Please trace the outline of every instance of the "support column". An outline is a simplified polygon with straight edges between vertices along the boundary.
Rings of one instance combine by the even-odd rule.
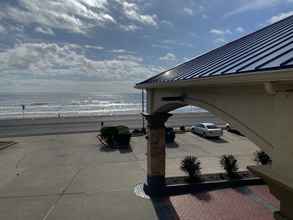
[[[144,187],[145,192],[149,195],[160,195],[164,193],[165,185],[165,177],[166,157],[165,134],[165,123],[172,114],[166,113],[156,113],[151,115],[147,114],[143,114],[148,123],[148,129],[147,136],[148,134],[147,149],[147,178]]]
[[[252,172],[258,176],[262,177],[266,183],[267,183],[271,193],[278,199],[280,200],[280,211],[274,213],[274,216],[276,220],[293,220],[293,212],[292,208],[293,200],[293,185],[292,180],[288,179],[285,177],[274,171],[271,166],[265,165],[267,166],[249,166],[248,169]]]

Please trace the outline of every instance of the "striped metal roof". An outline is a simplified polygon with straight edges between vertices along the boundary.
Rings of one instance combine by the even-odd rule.
[[[136,85],[138,86],[157,84],[170,83],[181,80],[182,81],[202,78],[207,77],[213,77],[238,74],[253,73],[283,69],[293,67],[293,15],[280,21],[225,45],[177,66],[174,68],[163,72]]]

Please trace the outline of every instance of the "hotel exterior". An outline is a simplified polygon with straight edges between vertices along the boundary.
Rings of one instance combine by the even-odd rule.
[[[147,94],[147,112],[143,114],[148,122],[147,169],[147,180],[145,184],[145,189],[150,195],[162,192],[165,186],[165,173],[166,159],[164,125],[170,116],[169,112],[178,108],[189,105],[200,106],[226,121],[239,130],[252,141],[271,156],[273,163],[269,166],[247,167],[254,173],[263,178],[268,185],[272,194],[276,196],[280,201],[281,206],[280,211],[275,213],[275,219],[293,219],[293,119],[292,115],[293,111],[293,15],[287,18],[209,52],[161,73],[136,85],[135,88],[146,90]]]

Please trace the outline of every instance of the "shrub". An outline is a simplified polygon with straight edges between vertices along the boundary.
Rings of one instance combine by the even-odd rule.
[[[201,170],[200,161],[196,158],[198,157],[190,156],[186,156],[181,162],[181,167],[180,165],[181,170],[188,174],[191,181],[198,180],[200,179]]]
[[[236,176],[238,169],[238,163],[236,159],[233,155],[223,155],[221,158],[220,162],[222,167],[224,168],[226,172],[229,177],[236,177],[237,175]]]
[[[186,130],[185,126],[180,126],[180,131],[185,132]]]
[[[129,145],[131,136],[131,134],[128,127],[124,126],[118,126],[116,127],[117,131],[116,135],[114,136],[114,140],[120,145]]]
[[[263,151],[257,151],[255,154],[255,161],[259,164],[264,165],[268,165],[272,163],[272,161],[269,155]]]
[[[117,129],[114,127],[103,127],[101,130],[101,137],[106,141],[109,146],[113,146],[115,137],[117,133]]]
[[[106,141],[109,146],[113,146],[116,142],[119,145],[129,145],[131,136],[131,134],[129,131],[128,127],[124,126],[117,126],[115,127],[103,127],[101,130],[101,137]]]

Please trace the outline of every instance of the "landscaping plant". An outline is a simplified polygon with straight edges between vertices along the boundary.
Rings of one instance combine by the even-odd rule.
[[[269,155],[263,151],[257,151],[255,154],[255,161],[259,164],[264,165],[268,165],[272,163],[272,161]]]
[[[117,126],[113,127],[103,127],[101,130],[101,137],[106,141],[109,146],[118,145],[122,145],[124,146],[129,145],[131,136],[131,134],[128,127],[124,126]]]
[[[238,162],[236,158],[232,155],[223,155],[221,158],[220,162],[222,167],[224,168],[226,172],[229,177],[235,177],[237,176],[238,166]]]
[[[200,161],[196,158],[198,157],[192,156],[186,156],[181,162],[181,167],[180,165],[181,170],[188,174],[191,181],[199,180],[200,178],[201,170]]]

